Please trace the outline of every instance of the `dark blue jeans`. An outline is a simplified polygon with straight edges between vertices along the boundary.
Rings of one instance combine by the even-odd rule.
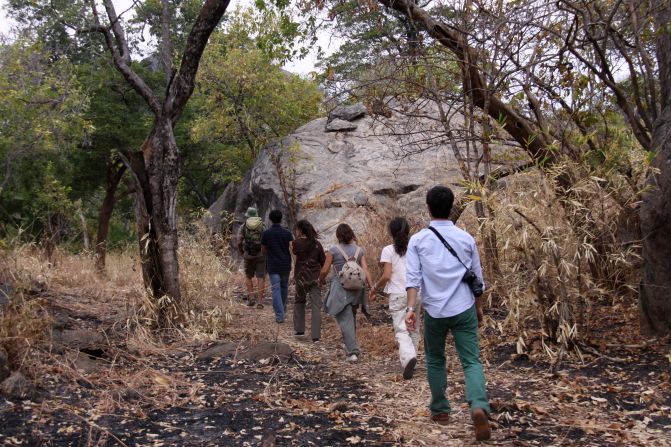
[[[286,306],[288,298],[288,285],[290,272],[283,272],[281,273],[269,273],[271,288],[273,307],[277,322],[284,321],[285,318]]]

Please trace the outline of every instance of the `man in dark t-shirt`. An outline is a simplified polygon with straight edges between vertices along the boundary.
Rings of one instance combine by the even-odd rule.
[[[289,244],[293,240],[293,236],[291,232],[280,225],[282,218],[282,212],[278,210],[272,210],[269,214],[269,218],[272,224],[268,229],[264,231],[261,242],[263,252],[266,256],[267,262],[267,270],[270,279],[273,307],[277,323],[282,323],[285,319],[286,305],[288,298],[288,284],[291,268],[291,257],[289,249]]]

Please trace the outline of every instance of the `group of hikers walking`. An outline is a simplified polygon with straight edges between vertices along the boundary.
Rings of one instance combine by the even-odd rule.
[[[316,342],[321,338],[321,310],[335,317],[341,332],[348,362],[358,362],[361,353],[356,334],[356,314],[359,308],[366,314],[368,301],[374,301],[380,291],[387,295],[404,379],[412,379],[417,363],[420,336],[418,316],[422,308],[425,358],[431,398],[429,406],[432,421],[442,425],[448,425],[451,408],[445,394],[447,386],[445,347],[448,332],[452,332],[456,349],[464,371],[466,399],[471,407],[471,415],[477,441],[489,439],[491,434],[488,418],[490,412],[483,369],[479,354],[478,327],[483,318],[481,297],[484,287],[481,265],[475,240],[469,233],[456,227],[449,219],[454,199],[453,191],[443,186],[436,186],[427,191],[426,202],[431,218],[431,225],[410,237],[410,223],[403,217],[396,217],[387,224],[391,243],[384,247],[380,256],[382,274],[375,282],[369,271],[364,248],[358,245],[355,233],[346,222],[337,226],[335,234],[338,243],[325,251],[313,226],[306,219],[296,222],[295,235],[281,225],[282,213],[276,209],[269,213],[270,226],[266,229],[255,208],[249,208],[238,236],[238,249],[244,260],[248,306],[263,308],[266,272],[270,280],[273,308],[277,324],[286,320],[289,277],[294,263],[295,300],[293,310],[294,334],[304,337],[306,304],[311,305],[311,339]],[[321,290],[325,285],[329,281],[323,304]]]

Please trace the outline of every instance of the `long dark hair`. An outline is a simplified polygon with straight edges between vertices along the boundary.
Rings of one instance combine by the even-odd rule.
[[[339,242],[343,244],[348,244],[353,241],[357,241],[356,237],[352,229],[348,224],[343,223],[337,226],[336,233],[336,237]]]
[[[312,225],[308,220],[302,219],[297,222],[296,226],[306,238],[310,247],[316,246],[317,240],[319,236],[317,232]]]
[[[402,217],[397,217],[389,222],[388,229],[394,241],[394,249],[399,256],[403,256],[406,254],[409,240],[409,235],[410,229],[408,221]]]

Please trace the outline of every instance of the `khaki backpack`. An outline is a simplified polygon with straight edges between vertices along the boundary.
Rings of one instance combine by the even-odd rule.
[[[345,290],[355,291],[362,290],[365,286],[365,274],[363,269],[357,261],[357,259],[361,249],[358,246],[353,257],[348,257],[342,248],[337,244],[337,248],[345,260],[345,263],[338,274],[339,282]]]

